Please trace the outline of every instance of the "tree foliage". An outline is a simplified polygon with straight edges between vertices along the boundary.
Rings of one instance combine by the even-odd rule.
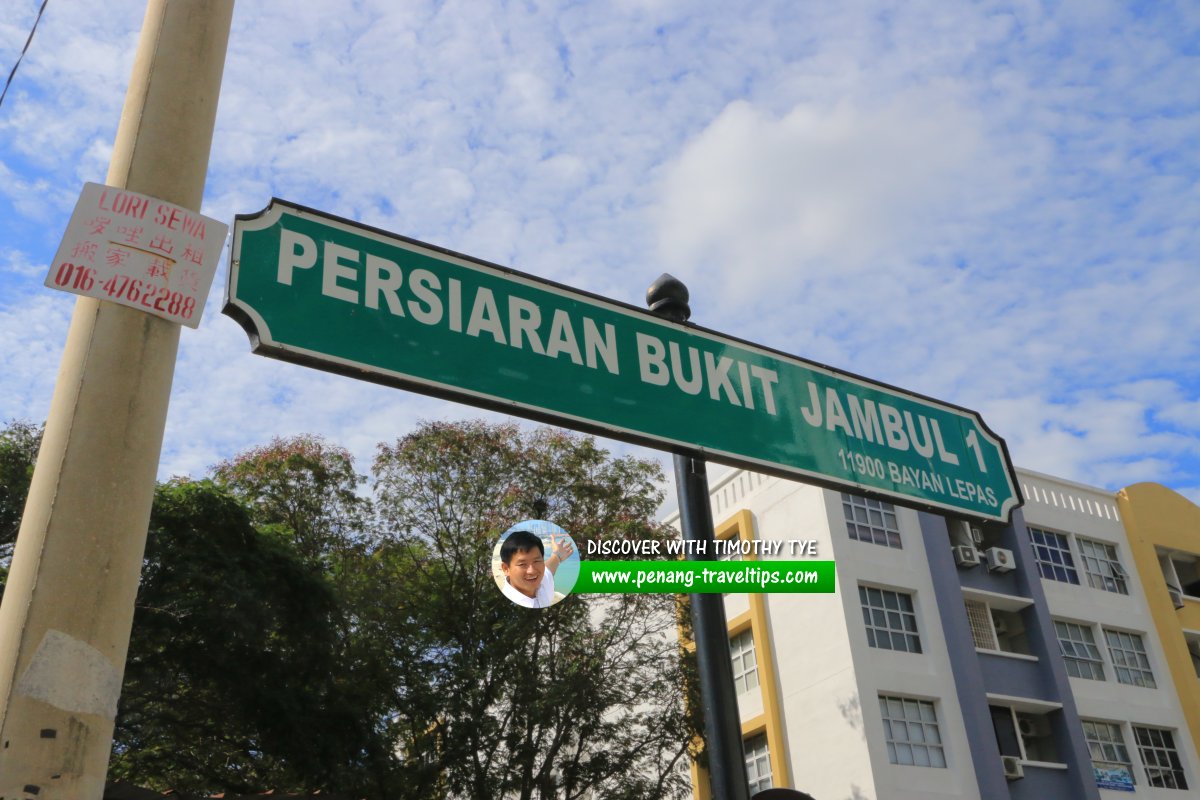
[[[0,432],[0,586],[3,586],[2,571],[9,562],[19,528],[42,435],[42,427],[23,421],[10,421]]]
[[[529,516],[533,499],[546,502],[545,517],[569,530],[581,547],[589,539],[613,536],[664,537],[651,517],[661,498],[654,485],[662,478],[657,464],[632,458],[612,459],[590,439],[544,429],[527,435],[512,425],[430,423],[390,446],[381,446],[375,465],[378,511],[406,573],[406,582],[424,639],[419,658],[407,665],[405,703],[396,710],[407,726],[405,741],[411,755],[432,764],[449,797],[577,798],[595,796],[632,800],[678,796],[686,787],[678,769],[692,732],[681,701],[682,674],[676,632],[675,597],[660,595],[578,595],[543,611],[517,608],[499,593],[491,573],[492,549],[503,530]]]
[[[369,499],[357,493],[367,478],[357,472],[351,453],[316,436],[277,438],[266,446],[254,448],[214,467],[214,479],[246,505],[257,524],[319,571],[325,584],[337,601],[337,612],[329,621],[337,670],[343,681],[357,692],[356,702],[363,716],[371,721],[374,733],[371,761],[374,774],[368,795],[382,797],[421,797],[412,787],[412,770],[401,767],[395,754],[394,709],[401,677],[398,665],[407,662],[412,641],[410,619],[404,614],[405,598],[395,581],[389,555],[379,548]]]
[[[476,798],[656,800],[684,795],[686,748],[696,730],[682,703],[685,665],[679,655],[676,597],[657,595],[574,595],[548,609],[520,609],[502,596],[492,577],[492,549],[504,529],[536,514],[570,531],[578,547],[603,538],[664,538],[668,533],[653,521],[662,475],[654,461],[612,457],[591,439],[547,429],[524,433],[514,425],[429,423],[378,451],[370,498],[348,452],[315,436],[279,439],[214,466],[211,482],[179,480],[160,486],[155,498],[109,775],[162,790],[251,792],[320,790],[350,797],[395,800]],[[0,433],[0,535],[15,534],[40,431],[14,423]]]
[[[298,551],[306,558],[316,561],[342,554],[361,541],[369,504],[357,493],[366,478],[356,472],[351,453],[316,436],[307,435],[289,438],[280,438],[217,465],[214,469],[214,480],[248,505],[256,522],[273,528],[292,539]]]
[[[309,789],[332,785],[359,786],[370,769],[374,733],[359,692],[341,668],[336,638],[338,601],[326,580],[285,542],[256,530],[245,507],[208,481],[162,485],[155,499],[115,739],[111,775],[161,789],[250,791],[265,788]]]

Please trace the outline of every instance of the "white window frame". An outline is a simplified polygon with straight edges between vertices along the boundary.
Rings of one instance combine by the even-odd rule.
[[[1184,629],[1183,633],[1193,669],[1197,677],[1200,678],[1200,631],[1195,631],[1188,629]]]
[[[859,584],[860,605],[863,615],[864,626],[869,646],[874,648],[917,654],[923,653],[913,593],[869,585]],[[900,636],[903,645],[899,648],[892,646],[895,636]],[[881,605],[875,605],[872,593],[878,594]],[[888,599],[895,597],[895,607],[888,606]],[[887,645],[878,644],[886,639]],[[911,628],[906,624],[911,620]]]
[[[757,667],[756,646],[752,629],[748,628],[743,631],[731,636],[729,641],[735,689],[739,695],[759,686],[759,680]]]
[[[1125,743],[1122,724],[1103,720],[1081,719],[1086,742],[1093,767],[1100,769],[1115,767],[1125,769],[1133,783],[1137,783],[1131,754]]]
[[[880,693],[878,697],[884,736],[884,741],[890,763],[899,766],[914,766],[932,768],[947,768],[946,746],[941,734],[934,701],[898,695],[889,695]],[[922,753],[926,763],[920,763],[917,753]],[[905,761],[903,755],[907,751],[909,760]]]
[[[743,555],[739,548],[738,552],[732,552],[722,549],[717,557],[717,561],[739,561],[743,560]],[[740,532],[735,528],[729,535],[717,540],[725,543],[741,541]]]
[[[1035,525],[1026,525],[1039,574],[1042,580],[1069,585],[1077,585],[1126,596],[1130,595],[1130,574],[1123,564],[1118,543],[1111,542],[1085,535],[1050,529]],[[1059,564],[1041,559],[1038,554],[1038,548],[1062,553],[1069,564]],[[1035,541],[1035,532],[1046,537],[1055,537],[1058,541],[1053,546]],[[1045,576],[1043,569],[1051,571],[1061,570],[1068,576],[1067,580]],[[1058,546],[1061,542],[1066,544],[1066,548]],[[1080,576],[1087,577],[1085,582]]]
[[[1054,619],[1055,632],[1061,653],[1067,666],[1069,676],[1086,680],[1107,681],[1103,656],[1094,636],[1093,625],[1061,619]],[[1085,664],[1092,665],[1099,671],[1099,675],[1077,675],[1070,672],[1072,664]],[[1064,642],[1059,625],[1066,627],[1069,634],[1075,632],[1071,629],[1077,629],[1087,635],[1087,640],[1070,636]],[[1086,654],[1080,655],[1081,649]]]
[[[1197,593],[1200,589],[1200,580],[1193,580],[1186,583],[1180,573],[1180,566],[1190,566],[1193,574],[1200,573],[1200,565],[1195,554],[1182,552],[1171,555],[1172,564],[1175,570],[1181,593],[1186,597],[1194,599],[1200,599]]]
[[[847,533],[852,540],[899,549],[903,549],[897,512],[894,505],[888,502],[843,492],[841,498]],[[862,530],[866,532],[865,537],[859,535]]]
[[[968,597],[964,601],[973,642],[976,649],[992,652],[1000,652],[990,606],[986,601]]]
[[[1183,763],[1174,735],[1174,730],[1155,726],[1132,724],[1134,740],[1145,771],[1147,782],[1152,787],[1168,789],[1189,790]],[[1139,735],[1143,731],[1149,738],[1157,733],[1160,743],[1143,744]],[[1164,767],[1160,762],[1159,754],[1166,758],[1167,763]],[[1160,742],[1165,738],[1167,743]]]
[[[765,731],[753,735],[743,740],[743,750],[750,795],[773,786],[769,747]]]
[[[1081,585],[1079,572],[1070,543],[1071,535],[1065,532],[1055,531],[1037,526],[1027,526],[1031,545],[1040,576],[1045,580],[1049,580],[1070,585]],[[1048,561],[1042,560],[1039,556],[1039,548],[1043,548],[1048,551],[1063,553],[1064,563],[1060,564],[1055,563],[1052,559]],[[1043,566],[1052,573],[1061,570],[1067,579],[1046,575]],[[1036,541],[1035,532],[1047,540],[1054,539],[1054,545]],[[1057,540],[1061,540],[1061,547]]]
[[[1161,548],[1155,548],[1168,587],[1177,591],[1183,597],[1196,601],[1200,600],[1200,579],[1200,555],[1186,551]],[[1191,580],[1185,581],[1183,575],[1179,573],[1182,566],[1186,569]]]
[[[1045,721],[1041,724],[1049,725],[1048,714],[1061,709],[1061,704],[1035,703],[1025,700],[1006,698],[988,694],[989,716],[992,708],[999,708],[1007,711],[1019,750],[1018,758],[1024,763],[1055,768],[1063,768],[1069,765],[1059,761],[1043,761],[1029,758],[1025,737],[1021,730],[1021,717]]]
[[[1157,681],[1145,642],[1145,633],[1123,630],[1115,628],[1102,627],[1102,632],[1114,674],[1118,683],[1144,688],[1157,689]],[[1132,680],[1122,680],[1122,671],[1128,673]],[[1118,639],[1118,645],[1115,649],[1110,634]],[[1128,654],[1132,654],[1135,663],[1130,664]],[[1118,659],[1118,651],[1123,656]],[[1128,644],[1133,646],[1126,646],[1126,639]]]
[[[1081,562],[1090,587],[1117,594],[1129,595],[1128,574],[1122,564],[1115,544],[1076,535],[1076,545],[1079,550]],[[1099,555],[1094,548],[1092,552],[1084,552],[1084,544],[1100,550]]]
[[[1027,653],[1001,649],[999,639],[1000,633],[996,627],[994,612],[999,612],[1020,615],[1025,608],[1033,605],[1033,601],[1027,598],[1003,595],[992,592],[964,588],[963,594],[965,607],[973,643],[977,651],[1016,659],[1038,661],[1037,656]]]

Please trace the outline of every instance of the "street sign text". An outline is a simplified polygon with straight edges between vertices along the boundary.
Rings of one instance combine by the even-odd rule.
[[[263,213],[237,220],[226,311],[248,328],[257,352],[363,378],[671,450],[698,453],[720,461],[978,518],[1005,520],[1020,500],[1004,446],[972,412],[693,326],[669,322],[642,310],[276,200]]]

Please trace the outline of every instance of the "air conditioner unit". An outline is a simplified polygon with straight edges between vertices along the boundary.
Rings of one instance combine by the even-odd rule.
[[[1010,781],[1020,779],[1024,777],[1023,768],[1019,758],[1014,756],[1001,756],[1002,764],[1005,777]]]
[[[954,559],[958,567],[968,568],[976,566],[980,563],[980,557],[979,553],[973,545],[962,545],[953,547]]]
[[[1049,727],[1047,722],[1044,718],[1038,717],[1034,717],[1018,716],[1018,729],[1023,738],[1044,736],[1049,734]]]
[[[996,547],[987,549],[986,554],[987,563],[989,571],[1007,572],[1012,570],[1015,566],[1014,557],[1012,551],[1007,549]]]
[[[1003,617],[998,615],[993,612],[992,617],[993,626],[997,635],[1000,636],[1006,636],[1009,632],[1007,620]]]
[[[1168,593],[1175,609],[1180,609],[1184,607],[1183,594],[1181,590],[1174,587],[1168,586]]]

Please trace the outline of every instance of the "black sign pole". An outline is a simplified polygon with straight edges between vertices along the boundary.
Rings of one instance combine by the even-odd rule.
[[[723,594],[695,593],[689,597],[702,702],[711,791],[714,800],[749,800],[740,721],[734,685]],[[687,558],[694,561],[716,561],[714,531],[705,459],[676,454],[674,462],[681,528],[683,540],[699,543],[689,547]],[[688,289],[677,279],[665,273],[647,289],[647,304],[654,313],[675,322],[686,322],[690,315]]]

